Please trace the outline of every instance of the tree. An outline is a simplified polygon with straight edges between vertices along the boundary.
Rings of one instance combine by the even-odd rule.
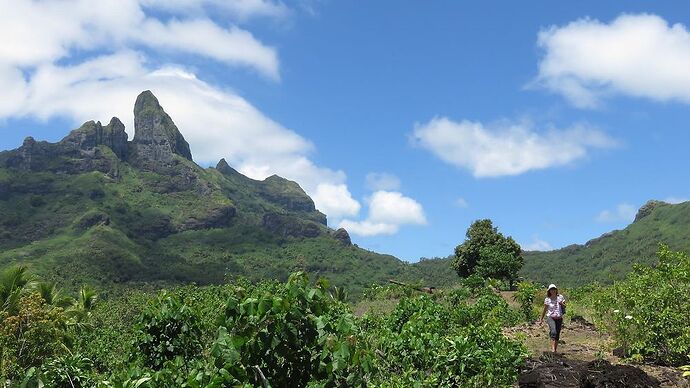
[[[489,218],[473,222],[466,232],[466,240],[455,248],[455,256],[452,262],[452,266],[461,277],[467,277],[475,273],[485,278],[489,277],[508,280],[511,288],[523,263],[522,251],[519,245],[510,237],[506,237],[496,229]]]
[[[27,288],[31,285],[32,277],[28,274],[25,266],[13,266],[3,270],[0,274],[0,310],[8,313],[9,314],[16,314],[19,309],[19,302],[20,298]]]

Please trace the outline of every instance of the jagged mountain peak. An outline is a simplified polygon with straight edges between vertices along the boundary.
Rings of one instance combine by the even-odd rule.
[[[164,110],[155,96],[150,90],[146,90],[137,97],[134,108],[134,119],[135,133],[133,141],[137,148],[138,157],[144,164],[161,163],[169,163],[174,157],[174,153],[191,161],[192,157],[189,145],[171,118]]]
[[[237,170],[230,166],[224,158],[220,159],[215,168],[216,170],[225,175],[230,176],[241,176],[244,178],[249,179],[251,179],[246,177],[237,171]]]
[[[666,202],[657,200],[650,200],[644,204],[638,211],[633,222],[636,222],[647,216],[653,212],[658,206],[669,205]]]

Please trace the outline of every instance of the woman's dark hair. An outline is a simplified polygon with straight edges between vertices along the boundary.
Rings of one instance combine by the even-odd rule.
[[[548,289],[546,295],[546,297],[550,298],[551,297],[550,293],[551,295],[551,290],[555,290],[557,293],[558,289],[556,288],[550,288],[552,289]]]

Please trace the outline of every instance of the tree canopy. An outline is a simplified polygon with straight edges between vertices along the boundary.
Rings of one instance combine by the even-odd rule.
[[[451,265],[462,278],[475,274],[488,278],[505,279],[512,285],[524,261],[521,248],[510,236],[506,237],[495,228],[489,218],[476,221],[467,229],[465,241],[456,247],[455,252]]]

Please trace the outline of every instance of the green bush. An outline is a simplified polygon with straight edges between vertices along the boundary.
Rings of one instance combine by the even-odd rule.
[[[690,271],[690,259],[686,254],[672,251],[662,244],[658,253],[659,263],[654,267],[635,265],[633,270],[624,281],[617,282],[612,286],[593,293],[593,306],[602,319],[602,323],[613,333],[619,346],[623,347],[629,357],[634,360],[647,360],[662,364],[679,365],[688,361],[687,351],[690,347],[690,333],[687,329],[688,313],[690,309]]]
[[[43,387],[66,388],[81,388],[92,387],[96,384],[93,379],[92,364],[90,360],[78,354],[69,354],[46,361],[40,368],[32,367],[26,373],[22,381],[21,388]]]
[[[492,311],[504,307],[488,293],[476,307],[465,304],[457,305],[433,300],[426,296],[403,299],[392,313],[383,319],[366,318],[370,345],[376,355],[374,385],[396,386],[508,386],[514,382],[526,355],[524,347],[519,343],[508,339],[502,335],[500,321]]]
[[[198,313],[185,304],[175,295],[164,291],[143,311],[136,326],[136,346],[139,350],[138,354],[142,357],[146,366],[153,368],[160,368],[164,362],[174,359],[178,356],[182,356],[186,361],[195,357],[200,353],[202,347],[200,341],[201,336],[200,319]]]
[[[537,293],[543,289],[534,283],[527,281],[523,281],[518,284],[517,290],[513,297],[514,300],[520,303],[520,308],[525,320],[529,322],[533,321],[535,318],[534,303]]]
[[[33,367],[40,367],[43,362],[64,352],[68,341],[67,324],[67,318],[62,309],[46,305],[39,293],[31,293],[19,298],[19,312],[11,315],[6,312],[0,312],[0,378],[12,380],[22,376],[24,372]]]

